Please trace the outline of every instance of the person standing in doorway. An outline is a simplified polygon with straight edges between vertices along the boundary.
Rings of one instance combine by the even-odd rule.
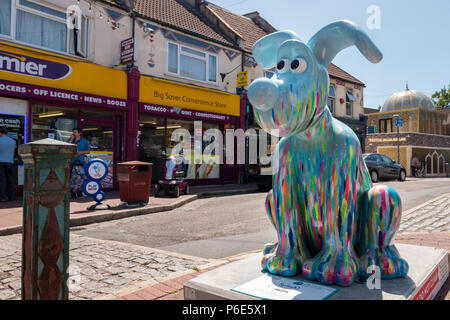
[[[5,127],[1,127],[0,130],[0,201],[5,202],[9,200],[12,201],[15,199],[15,187],[13,170],[14,168],[14,156],[15,152],[16,144],[15,140],[9,137],[7,129]]]
[[[416,169],[417,171],[421,164],[421,163],[419,159],[415,156],[411,161],[411,172],[412,176],[416,177],[417,176]]]
[[[74,157],[72,161],[70,170],[71,174],[71,192],[72,198],[82,197],[81,187],[85,178],[84,166],[86,155],[90,153],[90,147],[89,143],[86,139],[81,136],[81,130],[78,128],[74,128],[72,131],[73,133],[68,142],[77,145],[77,152]]]

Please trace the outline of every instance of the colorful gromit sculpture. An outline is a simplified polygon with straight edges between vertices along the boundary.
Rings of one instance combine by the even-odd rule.
[[[328,25],[315,34],[305,45],[293,31],[281,31],[270,34],[257,41],[253,48],[253,55],[257,63],[264,69],[276,68],[275,74],[271,79],[259,78],[250,85],[248,92],[249,99],[254,108],[255,117],[259,125],[272,134],[276,129],[281,139],[277,145],[273,160],[273,188],[266,197],[267,213],[277,232],[278,243],[265,245],[262,263],[263,270],[277,275],[292,276],[302,272],[307,279],[316,280],[326,284],[350,285],[360,276],[366,278],[372,274],[374,264],[379,268],[383,279],[407,276],[408,263],[401,258],[393,243],[395,234],[399,227],[401,212],[401,201],[399,195],[389,186],[379,185],[373,186],[366,166],[363,160],[359,140],[351,128],[333,118],[326,104],[329,87],[328,65],[341,50],[353,45],[372,63],[378,63],[382,58],[382,54],[366,34],[350,21],[343,20]]]

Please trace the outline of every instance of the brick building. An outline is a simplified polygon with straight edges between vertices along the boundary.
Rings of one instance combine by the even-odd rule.
[[[394,94],[388,98],[379,112],[367,114],[368,133],[366,139],[366,153],[374,152],[384,154],[403,165],[406,169],[408,176],[412,174],[410,165],[412,157],[417,157],[426,167],[426,175],[431,176],[445,175],[448,169],[448,163],[450,159],[450,132],[449,127],[450,113],[436,109],[432,100],[421,92],[407,89]],[[403,123],[398,129],[397,134],[396,118],[401,118]],[[400,150],[398,156],[398,145]]]

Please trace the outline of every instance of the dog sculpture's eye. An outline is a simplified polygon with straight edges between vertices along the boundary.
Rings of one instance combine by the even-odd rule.
[[[280,60],[277,65],[277,69],[279,73],[283,73],[287,71],[289,62],[287,59],[282,59],[284,60]]]
[[[307,63],[305,59],[300,58],[292,61],[291,66],[292,71],[298,73],[302,73],[306,70],[307,66]]]

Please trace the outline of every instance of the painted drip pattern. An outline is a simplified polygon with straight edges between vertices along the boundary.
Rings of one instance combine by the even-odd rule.
[[[318,281],[325,284],[350,285],[360,277],[365,278],[371,275],[370,267],[374,265],[379,268],[383,279],[407,276],[408,265],[395,248],[394,239],[400,224],[401,202],[399,195],[390,186],[372,185],[368,170],[363,160],[361,148],[357,136],[348,126],[333,118],[326,104],[329,85],[329,78],[326,67],[334,56],[327,56],[327,52],[337,52],[345,47],[342,43],[359,46],[360,51],[372,62],[381,61],[381,54],[369,38],[352,23],[347,21],[341,21],[329,25],[318,32],[306,46],[292,31],[282,31],[271,34],[257,41],[253,49],[255,60],[264,68],[276,67],[276,73],[272,79],[258,79],[249,86],[249,98],[254,108],[256,121],[265,130],[278,129],[282,138],[277,145],[273,159],[273,188],[266,197],[266,208],[268,216],[277,232],[279,242],[266,245],[263,250],[264,255],[261,263],[264,271],[285,276],[291,276],[301,273],[308,279]],[[302,59],[307,66],[301,73],[294,69]],[[285,63],[292,63],[291,70],[285,71]],[[367,37],[364,41],[356,41],[355,37]]]

